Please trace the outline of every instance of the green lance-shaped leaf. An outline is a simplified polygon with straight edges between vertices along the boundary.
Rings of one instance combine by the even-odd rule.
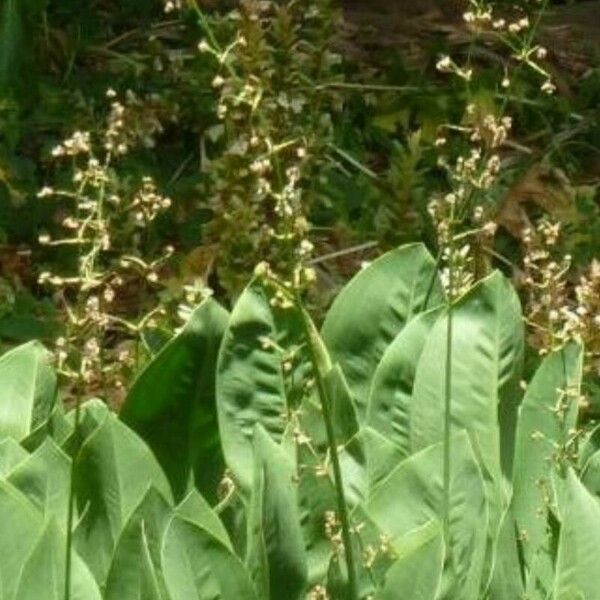
[[[28,452],[16,441],[10,437],[0,441],[0,478],[4,478],[20,463],[28,457]]]
[[[83,516],[76,528],[74,539],[77,550],[86,561],[101,586],[106,577],[114,549],[123,528],[151,485],[155,486],[163,497],[171,501],[171,490],[167,480],[151,451],[139,437],[111,414],[84,443],[76,459],[74,473],[74,488],[79,509]]]
[[[516,525],[511,505],[503,516],[495,544],[494,561],[492,568],[492,575],[489,588],[489,600],[519,600],[525,597],[518,544],[516,534]]]
[[[578,459],[578,466],[581,471],[585,470],[588,462],[594,454],[596,454],[600,449],[600,425],[596,425],[591,431],[587,431],[582,438],[579,444]]]
[[[444,555],[444,547],[442,531],[439,522],[430,521],[421,527],[403,537],[397,544],[398,557],[386,574],[382,589],[375,596],[375,600],[436,600],[441,583]]]
[[[600,451],[595,452],[586,463],[585,469],[582,473],[582,480],[584,484],[591,493],[600,498]]]
[[[410,415],[414,382],[418,363],[426,343],[430,331],[442,313],[442,308],[438,307],[420,314],[411,320],[387,348],[375,372],[370,392],[367,416],[367,421],[370,426],[396,445],[406,455],[410,455]]]
[[[240,560],[205,530],[179,517],[174,517],[166,531],[162,552],[163,571],[170,600],[253,600],[258,600],[249,576]]]
[[[51,437],[61,448],[63,444],[73,432],[73,421],[68,419],[63,407],[62,403],[57,401],[54,406],[47,420],[41,423],[34,429],[21,441],[22,446],[30,452],[34,451],[41,446],[48,437]]]
[[[560,534],[556,564],[556,573],[553,600],[600,600],[600,587],[598,583],[598,550],[600,546],[600,503],[586,489],[572,470],[568,470],[564,505],[561,509],[563,519]]]
[[[29,433],[47,420],[51,413],[56,400],[56,377],[50,363],[50,354],[39,342],[29,342],[8,352],[0,358],[0,439],[8,435],[18,440],[25,438]]]
[[[152,560],[149,545],[146,521],[141,521],[138,525],[135,532],[128,535],[127,541],[118,547],[119,557],[114,569],[109,572],[104,596],[105,600],[167,600],[166,592],[162,590],[157,568]]]
[[[498,271],[477,284],[453,306],[454,327],[451,370],[452,425],[459,429],[466,429],[475,441],[475,446],[487,470],[497,476],[502,465],[506,474],[510,473],[513,446],[514,426],[518,404],[523,355],[523,329],[520,304],[517,296],[510,284]],[[436,322],[427,341],[418,365],[415,379],[411,415],[411,444],[413,452],[443,439],[445,370],[447,315]]]
[[[106,419],[110,418],[113,414],[108,407],[105,402],[97,398],[93,398],[83,403],[79,409],[79,425],[75,431],[75,409],[73,409],[65,415],[65,419],[68,432],[63,431],[60,437],[56,441],[60,443],[62,449],[71,457],[75,456],[85,441],[103,424]],[[62,442],[58,441],[62,438]]]
[[[473,447],[482,468],[489,508],[489,524],[484,578],[487,583],[491,573],[494,549],[502,515],[507,508],[508,496],[505,480],[511,475],[514,450],[515,427],[518,409],[524,348],[524,335],[520,302],[509,281],[497,271],[479,282],[452,306],[453,323],[450,398],[451,426],[466,429],[473,443]],[[448,314],[437,321],[432,330],[418,364],[413,393],[414,402],[411,412],[411,443],[414,450],[444,437],[444,422],[443,415],[446,398],[446,369],[438,367],[446,363]]]
[[[338,444],[344,444],[357,434],[359,429],[357,413],[352,396],[345,377],[339,365],[337,364],[324,373],[323,382],[326,392],[331,404],[331,416],[333,424],[335,439]]]
[[[435,261],[421,243],[401,247],[385,254],[355,276],[337,297],[327,315],[322,330],[323,337],[334,363],[339,363],[346,376],[356,401],[360,419],[365,415],[372,377],[386,349],[409,320],[421,311],[442,304],[444,296],[441,284],[437,278]]]
[[[165,531],[172,517],[172,511],[168,503],[155,488],[151,487],[126,524],[116,546],[108,574],[104,596],[104,600],[168,600],[161,569],[161,549]]]
[[[449,591],[447,597],[456,600],[478,600],[483,574],[488,524],[488,511],[483,478],[467,434],[463,431],[452,436],[451,447],[449,550],[452,559],[446,567],[445,577]],[[365,511],[383,533],[388,535],[394,547],[408,533],[432,520],[441,520],[443,511],[443,479],[442,470],[443,444],[439,443],[414,454],[399,465],[389,475],[372,493],[365,505]]]
[[[530,575],[543,579],[548,586],[552,571],[547,515],[549,502],[552,495],[551,472],[556,465],[557,449],[564,447],[576,423],[581,381],[583,352],[581,347],[573,343],[545,358],[529,384],[520,410],[517,429],[513,481],[513,512],[522,543],[523,554],[528,571],[532,571],[535,563],[537,573]]]
[[[217,401],[220,435],[226,461],[244,492],[248,492],[252,484],[254,466],[252,438],[255,426],[259,423],[274,440],[280,441],[285,430],[288,407],[283,369],[284,356],[282,351],[301,344],[302,325],[298,311],[294,308],[284,309],[270,306],[271,292],[258,281],[254,281],[242,293],[232,312],[223,340],[219,355],[217,377]]]
[[[175,496],[178,500],[185,496],[192,472],[200,489],[212,498],[216,497],[216,489],[222,472],[223,464],[217,425],[215,394],[215,374],[218,351],[228,319],[228,312],[210,297],[202,303],[191,315],[189,320],[180,333],[166,345],[138,377],[128,395],[119,417],[143,438],[153,451],[170,481]]]
[[[176,514],[182,518],[199,526],[207,531],[223,544],[228,549],[233,551],[232,544],[226,529],[219,517],[200,493],[194,488],[176,508]]]
[[[66,544],[64,531],[60,529],[53,517],[47,524],[41,536],[23,566],[14,600],[63,600],[65,588],[65,548]],[[92,575],[86,565],[77,554],[73,553],[72,559],[71,586],[70,599],[75,600],[102,600],[102,595]]]
[[[46,438],[42,445],[11,471],[7,479],[13,486],[21,491],[34,505],[38,507],[46,519],[54,517],[57,523],[66,524],[71,472],[71,460],[57,445],[51,438]]]
[[[247,565],[259,594],[262,598],[274,600],[285,597],[290,600],[295,600],[303,597],[307,581],[307,565],[298,509],[297,492],[293,481],[295,474],[295,467],[286,454],[258,424],[255,433],[254,439],[255,449],[255,473],[248,519],[248,540]]]
[[[349,504],[355,506],[359,503],[367,500],[373,490],[385,479],[389,476],[390,472],[406,458],[404,451],[377,431],[368,427],[362,427],[355,437],[350,440],[340,451],[340,459],[343,475],[344,486]]]
[[[0,580],[2,584],[3,600],[13,600],[23,566],[36,544],[43,529],[43,519],[40,513],[27,499],[24,495],[7,482],[0,481]]]
[[[334,363],[339,362],[346,376],[357,403],[360,419],[365,415],[372,377],[386,349],[410,319],[423,310],[437,306],[443,301],[444,295],[441,284],[437,276],[435,262],[423,244],[412,244],[391,251],[379,258],[355,276],[341,292],[328,312],[323,325],[323,336]]]
[[[514,442],[514,431],[520,393],[519,385],[521,374],[524,348],[522,316],[519,300],[508,280],[496,272],[479,282],[452,306],[453,322],[450,399],[451,428],[466,429],[472,440],[474,449],[482,468],[490,510],[490,523],[486,569],[491,568],[492,552],[501,517],[508,501],[504,479],[511,473]],[[444,314],[433,326],[417,366],[410,415],[410,435],[412,452],[444,439],[446,388],[446,365],[448,315]]]

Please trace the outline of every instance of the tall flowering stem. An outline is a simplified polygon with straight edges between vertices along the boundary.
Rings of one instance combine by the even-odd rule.
[[[448,175],[450,192],[433,200],[428,207],[437,231],[439,250],[437,263],[447,292],[447,320],[444,395],[443,458],[442,470],[443,484],[442,518],[444,535],[450,562],[450,512],[453,334],[454,301],[481,276],[479,250],[485,250],[493,241],[497,225],[488,215],[489,210],[485,205],[493,194],[496,181],[502,166],[502,151],[512,128],[512,119],[504,114],[507,102],[506,96],[502,106],[493,112],[468,100],[461,124],[447,124],[442,129],[434,145],[441,150],[447,145],[449,136],[459,136],[468,146],[467,151],[451,158],[441,154],[437,163]],[[530,1],[513,8],[511,17],[496,15],[494,3],[484,0],[469,0],[463,19],[475,38],[481,36],[498,41],[510,52],[499,87],[506,89],[512,85],[507,65],[525,66],[543,78],[541,92],[552,93],[555,89],[548,72],[540,63],[546,58],[546,49],[535,44],[535,33],[546,4],[545,0],[532,9]],[[471,85],[475,74],[469,51],[466,62],[461,65],[449,56],[440,56],[436,66],[439,72],[453,75],[464,81],[468,98],[472,98]]]
[[[453,325],[454,275],[454,235],[453,231],[454,211],[454,206],[451,211],[450,220],[449,242],[447,247],[448,257],[448,268],[447,291],[448,304],[447,315],[446,348],[445,375],[444,402],[443,465],[443,531],[449,554],[450,554],[450,490],[451,462],[450,458],[451,448],[452,404],[452,359]]]
[[[317,389],[321,402],[324,423],[326,431],[333,472],[339,518],[346,565],[348,582],[347,595],[348,600],[358,600],[357,574],[351,535],[349,512],[344,493],[344,485],[335,436],[333,420],[331,413],[331,399],[324,381],[325,376],[332,366],[328,355],[322,344],[311,318],[302,307],[299,298],[297,304],[302,316],[309,353],[313,368]]]

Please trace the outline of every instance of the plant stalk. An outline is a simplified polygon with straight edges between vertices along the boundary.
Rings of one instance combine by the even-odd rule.
[[[443,443],[443,532],[449,559],[450,557],[450,476],[451,462],[450,458],[451,446],[452,404],[452,355],[453,333],[453,305],[455,284],[454,279],[454,232],[453,228],[454,216],[454,207],[451,212],[448,247],[448,307],[446,339],[445,381],[444,394],[444,420]]]
[[[356,569],[350,529],[349,513],[344,493],[343,478],[339,460],[331,412],[330,410],[331,402],[324,379],[326,372],[326,366],[330,364],[329,359],[325,354],[311,318],[302,307],[298,304],[302,316],[305,333],[318,391],[321,402],[326,432],[333,470],[335,489],[339,516],[348,578],[348,600],[358,600],[358,593]]]
[[[71,579],[72,563],[71,559],[72,553],[72,533],[74,516],[75,502],[74,477],[75,473],[75,463],[76,453],[72,458],[71,465],[69,491],[67,520],[66,543],[65,570],[65,579],[64,600],[70,600],[71,594]],[[75,408],[74,421],[74,431],[76,437],[79,430],[81,408],[80,407],[81,403],[80,395],[80,391],[78,388]]]

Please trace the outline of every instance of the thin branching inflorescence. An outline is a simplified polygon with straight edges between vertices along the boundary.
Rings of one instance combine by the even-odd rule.
[[[96,139],[91,133],[78,131],[53,149],[52,156],[58,162],[72,166],[71,187],[45,187],[38,194],[39,198],[56,202],[57,212],[62,214],[60,224],[64,234],[52,237],[49,233],[40,233],[39,242],[44,247],[66,249],[65,268],[60,272],[43,271],[39,276],[39,283],[52,289],[66,317],[66,332],[56,340],[56,355],[59,374],[75,385],[76,398],[84,388],[86,392],[114,393],[123,387],[123,376],[132,365],[134,358],[126,341],[135,338],[146,327],[154,325],[163,310],[155,305],[131,320],[122,305],[133,289],[146,296],[160,287],[161,268],[174,251],[169,245],[153,259],[147,259],[146,235],[157,216],[171,206],[171,200],[159,193],[152,177],[144,177],[133,192],[124,189],[114,164],[135,146],[152,144],[155,135],[160,132],[160,126],[150,112],[147,122],[128,109],[139,104],[131,99],[123,104],[114,98],[114,92],[109,90],[108,95],[112,100],[106,127]],[[121,347],[114,348],[109,359],[107,353],[116,338]]]

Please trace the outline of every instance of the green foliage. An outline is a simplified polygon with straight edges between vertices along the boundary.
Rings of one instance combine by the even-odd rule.
[[[492,600],[598,598],[593,558],[600,540],[598,432],[577,436],[583,349],[573,342],[545,358],[518,403],[523,344],[520,308],[509,282],[495,272],[450,305],[429,308],[421,292],[405,295],[406,284],[430,286],[434,261],[423,247],[408,246],[391,252],[358,274],[331,309],[322,338],[298,300],[281,305],[278,284],[266,278],[252,281],[229,316],[214,300],[206,300],[138,378],[119,418],[98,401],[83,403],[77,420],[54,409],[54,377],[40,345],[26,344],[0,358],[0,388],[19,392],[0,396],[0,534],[2,596],[9,599],[64,598],[67,514],[72,476],[75,512],[70,575],[70,599],[181,600],[315,598],[349,599]],[[444,411],[438,392],[449,367],[452,377],[452,433],[447,446],[440,434]],[[199,475],[218,454],[214,440],[222,443],[227,471],[218,490]],[[442,339],[449,311],[453,312],[455,332],[452,360],[445,369]],[[379,310],[365,310],[360,321],[356,298],[376,287]],[[446,492],[443,465],[447,457],[450,465],[448,538],[443,525]],[[344,365],[362,364],[353,386],[346,384]],[[365,413],[357,410],[359,389],[370,389]],[[364,347],[366,359],[353,363],[350,358]],[[335,352],[346,361],[331,365]],[[435,303],[444,301],[439,288]]]
[[[124,422],[146,440],[167,474],[176,497],[183,498],[191,476],[207,498],[213,499],[223,463],[217,429],[215,394],[215,371],[217,354],[228,318],[228,313],[212,299],[207,299],[190,316],[183,330],[170,342],[166,345],[136,380],[121,410],[120,417]]]

